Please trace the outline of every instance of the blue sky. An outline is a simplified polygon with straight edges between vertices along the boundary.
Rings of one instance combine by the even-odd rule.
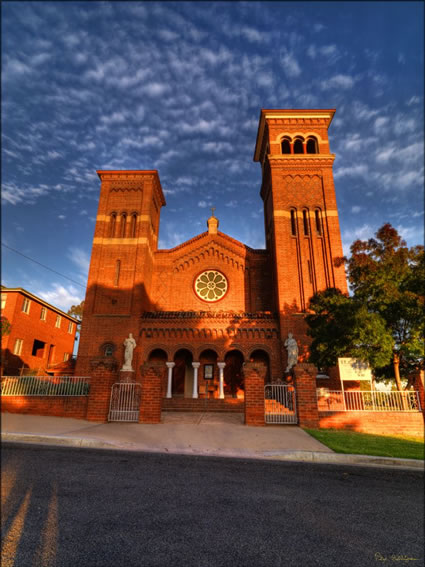
[[[331,150],[335,154],[334,175],[345,252],[356,237],[369,238],[385,222],[391,222],[412,246],[423,242],[423,83],[423,2],[392,2],[296,2],[161,3],[151,2],[6,2],[2,2],[2,242],[80,283],[83,288],[30,262],[2,247],[2,284],[23,287],[65,310],[84,298],[99,191],[96,169],[158,169],[168,206],[162,209],[159,246],[168,249],[203,231],[212,205],[220,221],[220,230],[256,249],[264,247],[264,236],[259,164],[252,161],[260,108],[337,108],[329,133]]]

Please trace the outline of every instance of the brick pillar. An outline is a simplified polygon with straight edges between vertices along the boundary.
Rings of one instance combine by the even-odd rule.
[[[301,363],[294,366],[296,395],[298,420],[299,425],[303,427],[315,428],[319,428],[319,419],[316,392],[316,381],[317,369],[313,364]]]
[[[160,423],[161,419],[162,397],[162,383],[165,370],[165,363],[152,361],[146,363],[141,366],[141,404],[139,418],[139,423]]]
[[[91,374],[90,389],[87,406],[86,419],[90,421],[94,421],[107,422],[108,416],[112,385],[118,381],[117,372],[118,365],[115,359],[109,358],[96,359],[90,360],[91,370]]]
[[[246,362],[243,367],[245,395],[245,424],[252,426],[265,426],[265,419],[264,415],[265,411],[264,402],[264,386],[266,373],[267,369],[265,364],[261,363]]]

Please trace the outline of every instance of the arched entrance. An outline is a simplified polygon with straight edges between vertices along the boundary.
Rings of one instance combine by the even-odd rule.
[[[270,362],[269,356],[267,352],[261,349],[256,349],[258,350],[253,351],[250,356],[250,361],[253,362],[260,362],[266,365],[265,385],[271,383]]]
[[[226,364],[224,371],[224,394],[233,398],[237,398],[244,399],[244,384],[242,367],[244,360],[243,354],[237,350],[232,350],[227,353],[224,360]]]
[[[164,374],[161,383],[161,396],[164,397],[166,393],[167,387],[167,374],[165,371],[165,364],[168,360],[168,356],[164,349],[156,348],[150,352],[148,358],[148,362],[160,362],[164,364]]]
[[[188,349],[180,349],[175,354],[174,359],[175,365],[173,369],[172,390],[172,396],[188,397],[188,398],[192,397],[193,381],[193,368],[192,364],[193,360],[193,355]]]
[[[200,397],[204,397],[207,395],[212,398],[218,398],[218,385],[219,381],[217,361],[218,357],[217,353],[211,349],[207,349],[202,351],[199,357],[200,366],[199,373],[199,391]],[[210,375],[212,379],[209,379]]]

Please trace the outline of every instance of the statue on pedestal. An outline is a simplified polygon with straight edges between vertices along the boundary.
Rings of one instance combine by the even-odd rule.
[[[129,337],[125,339],[124,344],[125,348],[124,357],[124,364],[120,371],[133,371],[132,364],[133,352],[136,346],[135,338],[134,340],[132,333],[129,333]]]
[[[298,346],[296,341],[293,337],[292,333],[288,333],[288,337],[283,345],[287,348],[288,354],[288,359],[286,371],[284,372],[289,373],[293,367],[297,364],[298,360]]]

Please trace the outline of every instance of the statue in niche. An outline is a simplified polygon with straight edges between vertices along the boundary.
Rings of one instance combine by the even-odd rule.
[[[285,373],[289,373],[293,367],[297,364],[298,360],[298,346],[296,341],[293,337],[292,333],[288,333],[288,337],[284,344],[288,352],[288,358],[287,367]]]
[[[132,364],[133,352],[136,346],[135,338],[134,340],[132,333],[129,333],[129,337],[127,337],[123,343],[125,347],[124,358],[124,364],[121,371],[133,371]]]

